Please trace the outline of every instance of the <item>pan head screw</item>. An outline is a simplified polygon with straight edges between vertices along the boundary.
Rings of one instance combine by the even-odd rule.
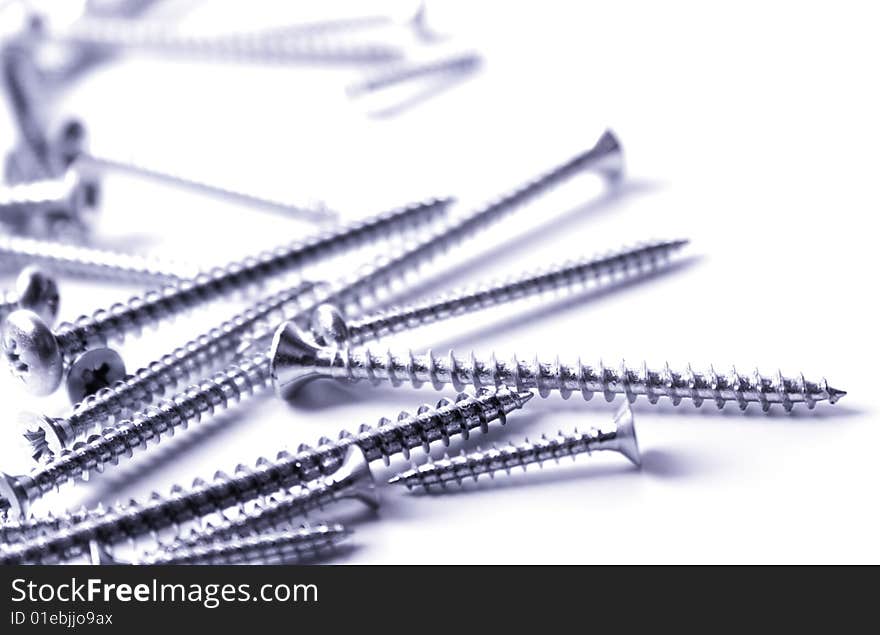
[[[36,314],[47,323],[53,323],[57,317],[60,303],[60,296],[57,283],[54,278],[36,267],[30,266],[22,270],[16,281],[16,292],[18,296],[18,303],[21,308],[29,310]]]
[[[79,355],[72,364],[66,378],[66,386],[70,402],[77,405],[86,398],[104,388],[112,385],[126,376],[125,364],[120,354],[113,349],[104,347],[89,350]]]
[[[30,310],[20,309],[10,314],[6,320],[3,336],[3,352],[10,366],[13,375],[19,378],[30,393],[40,396],[51,394],[61,382],[64,368],[62,354],[55,335],[52,330],[40,316]]]

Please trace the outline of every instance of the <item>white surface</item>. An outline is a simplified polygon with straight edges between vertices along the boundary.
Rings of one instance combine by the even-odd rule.
[[[394,117],[370,117],[366,103],[347,101],[343,89],[359,72],[131,57],[92,73],[64,96],[60,108],[87,119],[96,149],[279,195],[323,198],[352,218],[427,195],[453,193],[463,201],[457,212],[583,150],[607,124],[625,144],[631,186],[625,195],[609,201],[596,181],[583,178],[511,217],[506,227],[447,256],[421,294],[652,238],[690,237],[696,262],[681,271],[589,301],[529,301],[399,336],[395,345],[440,349],[579,355],[589,359],[741,368],[822,377],[850,393],[839,405],[767,414],[751,409],[636,404],[635,412],[646,467],[639,473],[617,455],[582,457],[574,464],[484,482],[449,496],[415,496],[387,489],[380,515],[358,517],[355,550],[337,561],[363,563],[878,562],[877,447],[880,436],[871,402],[876,395],[875,301],[878,125],[876,12],[870,3],[740,3],[723,8],[709,3],[504,3],[437,3],[431,13],[461,48],[473,45],[487,57],[483,73]],[[419,391],[325,385],[308,389],[305,405],[287,405],[266,397],[180,434],[93,481],[42,502],[35,510],[137,496],[288,448],[443,397],[427,387]],[[119,176],[108,181],[101,240],[107,245],[211,264],[301,235],[311,226]],[[618,403],[536,398],[503,429],[470,442],[484,444],[605,422]],[[200,312],[122,347],[132,370],[230,315],[239,305],[230,304]],[[13,415],[26,408],[57,414],[67,412],[63,398],[29,399],[5,376],[0,384],[6,414],[0,453],[3,469],[20,469]],[[64,280],[62,320],[108,305],[134,291]],[[235,3],[195,3],[187,23],[221,25]],[[250,3],[248,24],[271,21],[272,2]],[[349,258],[307,273],[331,278],[355,261]],[[504,250],[485,247],[518,235]],[[377,465],[380,479],[394,474]]]

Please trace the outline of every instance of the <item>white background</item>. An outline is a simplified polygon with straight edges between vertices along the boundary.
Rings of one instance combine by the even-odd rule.
[[[362,75],[359,69],[265,65],[133,55],[95,70],[57,97],[56,115],[77,114],[88,123],[93,150],[292,199],[321,198],[351,219],[429,195],[456,194],[459,213],[590,146],[607,125],[617,132],[626,150],[629,182],[619,196],[608,196],[597,179],[579,178],[444,258],[417,287],[419,295],[654,238],[691,238],[689,265],[654,280],[600,296],[539,298],[398,336],[393,345],[423,349],[576,356],[595,361],[708,366],[823,377],[850,394],[837,405],[766,414],[759,411],[638,402],[634,409],[645,463],[639,472],[615,454],[579,458],[577,462],[480,482],[450,495],[419,496],[385,488],[383,509],[375,516],[352,506],[341,511],[356,531],[352,548],[333,560],[353,563],[878,562],[877,445],[880,438],[872,404],[878,382],[875,305],[878,123],[876,17],[872,3],[559,2],[531,3],[432,2],[429,20],[453,37],[436,47],[412,46],[415,58],[474,47],[486,57],[480,74],[402,110],[387,112],[389,96],[349,101],[343,87]],[[315,384],[293,405],[265,396],[176,436],[92,481],[43,500],[34,511],[141,496],[266,455],[439,399],[435,391]],[[303,236],[312,225],[126,177],[110,176],[107,184],[97,245],[210,265]],[[360,4],[249,2],[239,15],[236,3],[169,3],[183,25],[243,28],[318,16],[369,14]],[[503,429],[471,438],[471,446],[605,423],[617,406],[575,397],[535,399]],[[243,302],[215,305],[126,344],[121,349],[133,370],[231,315]],[[40,400],[25,396],[10,376],[0,381],[4,412],[0,464],[7,472],[25,469],[14,423],[17,411],[68,412],[62,393]],[[72,319],[141,290],[62,279],[62,319]],[[334,278],[377,252],[371,249],[307,271],[306,276]],[[4,148],[12,142],[5,116],[0,128]],[[380,480],[395,473],[376,464]],[[379,2],[375,12],[401,8]]]

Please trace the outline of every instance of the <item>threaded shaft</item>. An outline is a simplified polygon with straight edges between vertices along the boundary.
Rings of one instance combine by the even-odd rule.
[[[218,326],[190,341],[124,379],[89,396],[76,406],[72,414],[65,419],[38,420],[39,428],[29,427],[25,432],[26,439],[30,442],[34,459],[41,459],[66,447],[72,440],[108,423],[128,412],[135,412],[187,381],[192,381],[220,368],[234,359],[244,336],[267,321],[273,324],[283,320],[284,316],[298,313],[298,301],[314,287],[313,283],[302,283],[296,286],[272,295]],[[47,441],[45,425],[51,426],[51,438]]]
[[[28,238],[3,235],[0,239],[0,264],[20,266],[37,264],[49,270],[70,276],[78,276],[136,283],[141,283],[173,282],[196,275],[198,270],[194,267],[108,251]]]
[[[271,533],[234,538],[224,541],[188,546],[178,546],[172,549],[159,550],[139,558],[136,564],[149,565],[187,565],[250,564],[268,564],[313,559],[336,546],[351,534],[343,526],[338,524],[333,526],[321,525],[315,528],[289,529]]]
[[[249,206],[283,213],[294,217],[313,222],[326,222],[336,220],[338,214],[320,205],[296,204],[257,195],[249,192],[175,173],[157,169],[153,167],[127,160],[123,161],[104,156],[96,156],[92,154],[81,154],[78,159],[97,169],[110,169],[134,174],[143,177],[229,200]]]
[[[516,393],[503,388],[497,391],[484,391],[476,397],[460,394],[455,402],[443,399],[435,407],[421,406],[415,415],[404,412],[394,422],[383,418],[375,429],[363,424],[355,436],[343,430],[336,442],[327,441],[315,448],[303,448],[294,455],[281,452],[275,461],[260,459],[253,470],[231,478],[219,472],[212,484],[198,479],[189,488],[175,487],[169,497],[154,496],[148,503],[115,509],[50,535],[12,545],[5,553],[0,552],[0,564],[43,562],[69,559],[82,554],[92,540],[109,545],[169,527],[313,480],[332,473],[341,467],[350,448],[357,445],[368,462],[381,458],[388,464],[391,457],[401,453],[408,458],[410,449],[441,441],[448,444],[450,438],[457,435],[468,436],[471,430],[478,428],[485,432],[492,421],[505,422],[507,414],[522,407],[533,395],[527,392]],[[15,491],[34,498],[42,492],[35,488],[60,471],[48,466],[36,475],[13,477]],[[104,447],[92,446],[92,464],[99,464],[101,451],[115,452],[107,443]],[[18,500],[21,509],[26,501]]]
[[[130,21],[104,18],[98,19],[91,18],[79,20],[64,30],[44,34],[55,42],[129,50],[144,50],[165,54],[169,53],[211,57],[278,62],[366,63],[394,61],[402,56],[402,52],[396,47],[378,43],[342,42],[327,38],[307,37],[285,38],[273,37],[265,39],[259,31],[214,35],[189,34],[168,27],[168,25],[145,22],[134,23]]]
[[[26,48],[4,43],[4,49],[0,58],[0,76],[2,80],[3,91],[7,97],[17,130],[33,162],[39,176],[45,178],[50,177],[50,150],[48,141],[45,135],[45,117],[42,109],[43,97],[34,61]]]
[[[686,240],[651,243],[612,253],[605,256],[558,265],[503,281],[493,281],[475,288],[459,290],[416,304],[395,308],[347,323],[348,343],[354,345],[459,315],[556,289],[600,281],[607,276],[617,282],[645,275],[667,264],[673,253],[686,245]]]
[[[61,324],[56,333],[60,350],[68,362],[77,354],[91,347],[96,342],[118,339],[201,304],[245,288],[278,274],[384,236],[390,231],[401,232],[434,219],[444,210],[449,200],[430,200],[390,211],[344,227],[319,233],[311,238],[293,243],[198,275],[194,279],[152,291],[141,297],[135,296],[128,301],[77,319],[75,323]]]
[[[10,185],[0,186],[0,222],[19,231],[29,231],[51,215],[72,217],[77,217],[78,190],[80,186],[75,177],[50,178]]]
[[[673,371],[667,366],[661,370],[650,370],[645,363],[639,370],[622,364],[616,369],[600,364],[593,366],[579,362],[574,365],[536,357],[531,361],[522,361],[515,356],[509,361],[497,359],[493,352],[488,358],[471,354],[460,358],[451,351],[445,356],[434,355],[431,351],[421,354],[390,351],[377,355],[367,349],[361,350],[324,348],[318,351],[313,367],[324,376],[350,380],[367,380],[375,384],[387,381],[396,386],[407,383],[417,387],[428,381],[438,390],[450,383],[459,391],[465,386],[508,386],[518,390],[537,389],[542,398],[557,390],[565,399],[578,390],[587,401],[596,393],[602,393],[609,402],[617,395],[625,395],[631,404],[642,394],[654,405],[662,397],[668,397],[675,406],[686,398],[698,407],[706,400],[713,400],[720,410],[728,402],[736,402],[743,411],[749,403],[759,403],[765,412],[774,404],[781,404],[787,412],[797,403],[804,403],[811,410],[818,401],[828,400],[832,405],[847,393],[830,387],[825,379],[818,382],[807,381],[802,374],[798,378],[764,377],[757,371],[751,376],[732,371],[721,376],[711,369],[706,373],[696,373],[690,367],[685,371]]]
[[[615,179],[621,171],[622,152],[618,142],[610,131],[606,131],[595,146],[564,163],[489,202],[431,234],[410,248],[391,256],[381,256],[373,262],[360,270],[356,276],[338,283],[318,299],[318,304],[326,303],[335,305],[345,312],[349,306],[363,307],[370,293],[391,284],[396,277],[415,270],[456,245],[501,220],[504,216],[582,171],[593,170],[609,174]],[[297,321],[303,324],[307,324],[309,315]]]
[[[575,458],[578,454],[591,453],[596,445],[602,443],[609,434],[597,429],[592,429],[586,432],[564,433],[560,430],[557,435],[549,438],[544,435],[536,442],[531,442],[527,439],[517,444],[508,443],[499,447],[494,445],[489,449],[460,454],[453,458],[446,456],[440,460],[434,461],[429,457],[427,462],[421,465],[413,464],[412,468],[401,473],[391,479],[388,483],[398,483],[410,489],[417,487],[429,489],[433,486],[445,487],[449,483],[453,482],[461,486],[464,479],[469,477],[476,481],[481,474],[491,475],[504,469],[508,474],[516,467],[520,467],[524,470],[531,464],[542,466],[543,462],[550,460],[558,461],[565,457]]]

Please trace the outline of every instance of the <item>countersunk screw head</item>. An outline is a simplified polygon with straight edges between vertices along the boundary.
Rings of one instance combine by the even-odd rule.
[[[637,467],[641,467],[641,458],[632,409],[628,403],[624,402],[614,415],[614,422],[616,426],[613,437],[610,441],[597,443],[597,449],[615,450],[627,458]]]
[[[60,297],[58,285],[54,278],[35,266],[29,266],[21,271],[16,282],[16,291],[19,298],[18,302],[20,307],[32,311],[49,324],[54,323],[59,311]]]
[[[278,328],[274,335],[270,352],[270,374],[277,395],[285,400],[294,396],[303,385],[315,379],[321,378],[325,375],[314,368],[313,364],[322,348],[314,342],[293,322],[289,322]]]
[[[124,361],[118,352],[108,347],[100,347],[83,352],[72,363],[66,379],[66,386],[69,398],[72,404],[78,404],[86,398],[104,388],[112,385],[126,376],[126,370]]]
[[[51,329],[41,317],[32,311],[20,308],[9,315],[4,326],[3,341],[3,351],[13,374],[21,380],[27,390],[34,395],[44,396],[53,393],[61,383],[64,367],[62,354],[56,338]]]
[[[345,344],[349,338],[349,333],[347,324],[341,312],[335,306],[328,304],[322,304],[315,309],[312,315],[310,324],[311,334],[319,345]]]
[[[58,455],[66,448],[68,441],[72,435],[64,426],[65,419],[27,412],[23,412],[18,415],[18,426],[29,445],[29,450],[33,459],[39,462],[47,461]]]

